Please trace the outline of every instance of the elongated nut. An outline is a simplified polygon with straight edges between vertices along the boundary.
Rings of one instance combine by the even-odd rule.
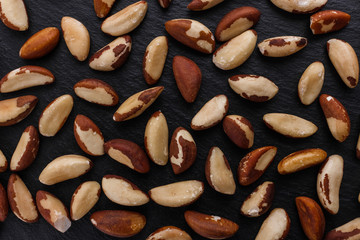
[[[20,171],[25,169],[32,164],[36,157],[39,148],[40,138],[39,140],[39,135],[37,129],[33,126],[28,126],[24,131],[12,156],[10,164],[10,170],[13,171]]]
[[[318,148],[315,148],[311,149],[307,149],[298,151],[291,154],[287,156],[280,161],[278,165],[278,172],[283,175],[288,174],[302,170],[313,166],[321,163],[326,159],[327,155],[327,153],[323,150]]]
[[[223,123],[223,127],[224,131],[233,143],[237,145],[239,147],[245,149],[251,148],[254,142],[254,131],[250,121],[243,117],[238,115],[229,115],[224,118]]]
[[[33,198],[30,192],[25,184],[19,176],[15,174],[13,174],[9,177],[7,190],[8,194],[9,204],[14,214],[21,220],[28,223],[32,223],[38,221],[39,215]]]
[[[337,31],[347,26],[351,18],[352,17],[348,14],[344,12],[337,10],[323,10],[325,11],[321,11],[314,14],[310,17],[310,28],[313,34],[323,34],[331,32]]]
[[[39,177],[39,181],[43,184],[48,185],[53,185],[57,183],[78,177],[88,172],[94,166],[91,160],[85,157],[78,155],[64,155],[57,158],[52,161],[44,168]]]
[[[80,219],[90,211],[92,207],[96,204],[99,199],[101,192],[101,187],[99,183],[95,181],[87,181],[78,186],[78,188],[77,188],[72,196],[70,206],[70,215],[72,220],[76,221]]]
[[[313,0],[305,2],[300,1],[296,0],[271,0],[271,2],[279,8],[289,12],[291,13],[300,14],[306,14],[318,11],[320,9],[326,4],[328,0]]]
[[[145,239],[148,240],[163,240],[161,239],[170,240],[192,240],[191,236],[187,233],[181,229],[177,227],[173,226],[165,226],[158,229],[151,234]]]
[[[223,70],[230,70],[240,66],[250,57],[254,50],[256,45],[257,39],[257,34],[255,30],[248,30],[236,37],[235,37],[222,45],[217,49],[213,55],[213,59],[212,60],[215,65],[219,68]]]
[[[0,173],[3,172],[5,172],[8,166],[8,163],[6,158],[2,151],[0,149]]]
[[[7,217],[9,208],[8,200],[7,196],[6,191],[0,182],[0,222],[4,222]]]
[[[225,0],[191,0],[193,1],[188,4],[187,8],[193,11],[201,11],[206,10],[215,6],[224,1]]]
[[[337,214],[339,209],[339,193],[343,175],[344,162],[342,157],[338,155],[330,155],[324,163],[319,171],[317,179],[317,193],[321,204],[329,213],[333,214]]]
[[[169,184],[157,187],[150,190],[149,193],[150,198],[155,202],[160,205],[168,207],[180,207],[192,204],[194,202],[203,194],[204,189],[204,185],[201,181],[193,180],[189,180],[187,181],[183,181]]]
[[[47,106],[42,113],[39,120],[39,131],[41,135],[48,137],[55,136],[65,123],[73,107],[73,99],[71,95],[66,94],[59,97],[54,100],[49,104]]]
[[[113,5],[116,0],[95,0],[93,1],[94,5],[94,9],[96,14],[99,18],[103,18],[107,16]]]
[[[0,0],[0,17],[3,23],[9,28],[18,31],[24,31],[28,29],[29,25],[27,12],[26,7],[23,0]]]
[[[205,172],[206,178],[210,186],[217,191],[224,194],[233,195],[236,189],[236,185],[234,179],[229,163],[224,154],[218,147],[212,147],[209,152],[206,162],[205,167]]]
[[[315,101],[315,100],[319,95],[322,88],[324,82],[324,78],[325,70],[324,65],[320,62],[315,62],[311,64],[310,64],[304,72],[301,77],[298,84],[298,94],[301,101],[304,105],[309,105]]]
[[[308,42],[306,38],[297,36],[278,36],[280,37],[275,37],[263,40],[262,42],[258,44],[258,47],[262,55],[270,57],[285,57],[293,54],[299,51],[304,48],[307,44]]]
[[[155,163],[162,166],[166,165],[168,161],[169,152],[168,148],[169,144],[169,134],[168,127],[166,119],[164,115],[161,111],[157,111],[152,115],[148,121],[145,129],[144,140],[145,149],[150,159]]]
[[[286,239],[290,229],[290,226],[291,222],[289,217],[287,213],[284,209],[280,208],[275,208],[277,209],[273,209],[269,215],[264,221],[255,239],[256,240],[282,240]]]
[[[0,126],[10,126],[15,124],[23,120],[24,119],[32,112],[36,105],[38,101],[37,96],[27,95],[23,96],[9,99],[3,100],[0,101]]]
[[[344,240],[359,239],[360,237],[360,218],[355,218],[347,223],[334,229],[327,233],[327,234],[324,239],[325,240],[344,239]]]

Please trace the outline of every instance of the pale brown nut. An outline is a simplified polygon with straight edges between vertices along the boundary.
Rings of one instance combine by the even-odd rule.
[[[244,201],[239,212],[243,215],[247,217],[257,217],[262,215],[267,212],[270,208],[275,194],[275,186],[273,182],[264,182],[264,183],[258,186]]]
[[[74,135],[77,142],[80,148],[85,152],[90,155],[95,156],[100,156],[105,154],[104,149],[104,138],[101,131],[98,127],[92,120],[85,116],[80,114],[76,116],[74,123]]]
[[[360,133],[357,141],[356,150],[356,155],[357,159],[359,159],[360,161]],[[1,169],[0,171],[1,173]],[[1,159],[1,156],[0,158]],[[1,163],[1,160],[0,161]],[[1,167],[1,164],[0,165]]]
[[[71,226],[71,222],[67,208],[65,206],[57,197],[50,193],[45,191],[39,190],[36,195],[36,201],[37,207],[40,213],[45,220],[57,230],[63,233],[67,231]]]
[[[323,150],[318,148],[314,148],[312,149],[307,149],[298,151],[291,154],[287,156],[280,161],[278,165],[278,172],[283,175],[292,173],[303,170],[321,163],[326,159],[327,155],[327,153]]]
[[[296,197],[296,205],[298,212],[303,231],[309,240],[321,240],[323,237],[325,229],[325,218],[320,206],[313,199],[306,197]]]
[[[229,78],[228,82],[233,91],[240,95],[242,97],[248,100],[255,102],[264,102],[269,100],[273,98],[277,94],[279,89],[276,84],[275,84],[270,80],[262,76],[246,74],[247,75],[236,75]]]
[[[241,186],[247,186],[251,184],[260,178],[272,162],[277,152],[277,148],[273,146],[268,146],[256,149],[249,153],[244,157],[241,160],[238,167],[238,180]]]
[[[285,57],[293,54],[301,50],[305,47],[306,47],[308,42],[306,38],[297,36],[278,36],[280,37],[275,37],[263,40],[263,41],[258,44],[258,47],[262,55],[269,57]]]
[[[3,172],[5,172],[7,170],[8,164],[7,160],[5,156],[1,150],[0,151],[0,173]]]
[[[355,218],[347,223],[334,229],[327,233],[327,234],[324,239],[325,240],[333,240],[337,239],[350,240],[354,239],[355,240],[360,238],[360,218]]]
[[[193,0],[188,4],[187,8],[193,11],[201,11],[206,10],[215,6],[224,1],[225,0]]]
[[[168,161],[169,151],[168,147],[169,145],[169,132],[167,123],[166,119],[164,115],[161,111],[156,111],[150,118],[147,123],[145,130],[144,139],[144,143],[146,152],[151,160],[155,163],[162,166],[166,165]]]
[[[271,0],[272,3],[279,8],[291,13],[300,14],[306,14],[315,12],[322,8],[326,4],[328,0],[312,0],[304,2],[303,1],[295,0]]]
[[[192,240],[191,236],[183,230],[177,227],[173,226],[165,226],[158,229],[151,234],[145,239],[148,240]]]
[[[346,140],[350,133],[350,119],[348,114],[344,106],[335,98],[331,96],[326,94],[322,94],[319,99],[320,104],[323,111],[330,131],[333,136],[337,141],[342,142]]]
[[[95,70],[102,71],[112,71],[120,67],[125,63],[127,59],[130,54],[132,46],[132,41],[130,35],[126,35],[119,37],[114,40],[99,50],[89,58],[89,67]]]
[[[3,77],[0,82],[0,93],[7,93],[17,91],[23,89],[32,87],[37,86],[50,84],[54,82],[54,75],[48,70],[44,68],[38,66],[34,66],[28,65],[29,66],[24,66],[13,70]]]
[[[94,5],[94,9],[96,14],[99,18],[103,18],[107,16],[113,5],[116,0],[95,0],[93,1]]]
[[[338,155],[331,155],[323,164],[318,174],[317,179],[317,193],[321,204],[329,213],[333,214],[337,214],[339,209],[339,196],[340,188],[343,176],[344,162],[343,158]]]
[[[13,174],[9,177],[7,190],[8,196],[9,204],[14,214],[21,220],[28,223],[32,223],[38,221],[39,217],[35,202],[30,192],[25,184],[17,174]]]
[[[0,222],[4,222],[7,217],[9,208],[8,200],[7,196],[6,191],[0,182]]]
[[[168,8],[170,6],[171,0],[158,0],[159,4],[162,8]]]
[[[27,117],[33,110],[38,102],[38,98],[36,96],[30,95],[25,95],[27,96],[23,96],[9,99],[1,100],[0,103],[0,126],[10,126],[15,124],[21,121]]]
[[[229,238],[237,232],[239,228],[238,224],[228,219],[217,216],[205,214],[199,212],[193,211],[187,211],[183,214],[188,225],[198,234],[208,239],[224,239]]]
[[[175,56],[173,59],[172,67],[177,86],[181,94],[185,100],[189,103],[194,102],[198,94],[201,85],[202,79],[202,74],[200,69],[197,64],[190,59],[183,56]]]
[[[121,139],[114,139],[109,141],[104,144],[105,151],[111,158],[128,167],[140,173],[146,173],[150,170],[150,166],[149,161],[144,151],[136,143],[129,141]]]
[[[282,113],[268,113],[263,116],[263,121],[265,122],[266,126],[275,131],[285,136],[293,138],[305,138],[311,136],[317,132],[318,128],[316,125],[309,121],[294,115]]]
[[[183,181],[169,184],[157,187],[151,189],[148,193],[151,199],[158,204],[162,206],[169,207],[181,207],[189,205],[195,202],[203,193],[204,189],[204,185],[201,181],[195,180],[190,180],[186,181]]]
[[[25,169],[31,165],[35,159],[38,152],[39,146],[40,141],[39,136],[37,129],[33,126],[31,125],[26,128],[22,134],[22,135],[12,156],[10,163],[10,170],[13,171],[21,171]]]
[[[58,133],[65,123],[68,117],[72,110],[73,106],[73,100],[72,95],[66,94],[57,98],[47,105],[47,106],[43,111],[40,117],[39,122],[39,131],[41,135],[48,137],[54,136]]]
[[[230,40],[222,45],[214,52],[212,60],[215,66],[223,70],[230,70],[240,66],[250,57],[254,50],[256,45],[257,39],[257,34],[255,30],[248,30]]]
[[[70,214],[72,221],[76,221],[80,219],[88,213],[98,201],[101,193],[101,187],[99,183],[95,181],[87,181],[78,186],[78,188],[77,188],[72,196],[70,206]]]
[[[313,34],[323,34],[340,30],[348,25],[350,21],[351,17],[350,15],[344,12],[337,10],[323,10],[325,11],[321,11],[314,14],[310,17],[310,28]]]
[[[165,28],[168,33],[174,38],[178,41],[187,46],[195,50],[208,54],[212,53],[215,49],[215,41],[214,37],[212,33],[206,26],[199,22],[191,19],[173,19],[165,23]]]
[[[0,17],[3,23],[9,28],[18,31],[24,31],[28,29],[29,25],[27,10],[23,0],[0,0]]]
[[[168,40],[166,36],[160,36],[155,38],[149,43],[149,44],[146,49],[143,59],[143,73],[146,83],[151,85],[157,83],[161,76],[164,68],[166,59],[168,52]]]
[[[42,171],[39,177],[39,181],[43,184],[47,185],[51,185],[81,176],[88,172],[94,166],[91,160],[83,156],[77,155],[64,155],[55,159],[48,164]]]
[[[301,101],[304,105],[309,105],[315,101],[315,100],[319,95],[323,86],[324,80],[325,70],[324,66],[321,62],[317,61],[309,65],[304,72],[301,77],[298,84],[298,95]]]
[[[275,208],[277,209],[273,209],[269,215],[264,221],[255,239],[256,240],[282,240],[286,239],[290,229],[290,226],[291,222],[289,217],[287,213],[284,209],[280,208]]]
[[[19,56],[24,59],[35,59],[40,58],[50,53],[57,45],[59,41],[60,32],[59,31],[56,27],[49,27],[44,29],[43,29],[33,35],[24,43],[19,52]]]
[[[179,174],[185,171],[192,166],[196,159],[197,151],[196,143],[190,133],[186,129],[182,127],[178,127],[174,132],[171,139],[170,144],[169,155],[172,168],[175,174]]]
[[[105,175],[102,179],[102,188],[104,192],[108,199],[120,205],[127,206],[140,206],[145,204],[149,202],[149,198],[146,193],[145,193],[139,188],[134,184],[128,180],[120,176],[114,175]]]
[[[114,106],[118,104],[119,98],[118,94],[116,92],[110,85],[103,81],[96,79],[83,79],[75,84],[73,88],[76,95],[81,98],[89,102],[94,103],[105,106]]]
[[[210,186],[215,190],[221,193],[229,195],[233,195],[236,189],[236,185],[229,163],[221,149],[217,147],[212,147],[209,152],[205,165],[205,172],[206,178]]]
[[[349,88],[353,88],[357,86],[359,79],[359,63],[358,58],[355,51],[352,46],[348,43],[342,40],[336,39],[330,39],[327,43],[327,49],[329,57],[331,61],[337,72],[343,81]]]
[[[74,18],[66,16],[62,18],[61,23],[61,27],[63,32],[63,36],[66,44],[70,52],[76,59],[80,61],[84,61],[88,56],[90,48],[90,36],[88,31],[86,27],[79,21]]]
[[[250,121],[243,117],[238,115],[229,115],[224,118],[223,123],[223,127],[224,131],[226,134],[234,144],[241,148],[246,149],[250,148],[253,146],[254,140],[254,131]]]
[[[100,231],[106,234],[114,237],[125,238],[133,236],[137,234],[144,228],[146,224],[146,220],[145,216],[139,213],[130,211],[120,210],[104,210],[102,211],[98,211],[92,214],[90,218],[92,224]]]
[[[160,86],[156,87],[150,88],[134,94],[124,101],[113,115],[113,120],[118,122],[123,121],[129,120],[138,116],[144,112],[158,97],[162,92],[165,88],[163,86]]]

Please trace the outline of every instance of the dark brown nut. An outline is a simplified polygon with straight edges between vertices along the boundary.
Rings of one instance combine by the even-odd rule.
[[[297,36],[278,36],[280,37],[276,37],[263,40],[262,42],[258,44],[258,47],[262,55],[270,57],[285,57],[293,54],[301,50],[305,47],[306,47],[308,42],[306,38]]]
[[[5,156],[1,150],[0,151],[0,173],[3,172],[5,172],[7,170],[8,164],[7,160]]]
[[[181,229],[174,226],[166,226],[160,228],[155,231],[145,239],[148,240],[192,240],[192,239],[189,234],[184,231]]]
[[[158,0],[159,3],[162,8],[168,8],[171,2],[171,0]]]
[[[239,147],[245,149],[251,148],[254,142],[254,131],[250,121],[243,117],[238,115],[229,115],[224,118],[223,123],[223,127],[224,131],[231,141]]]
[[[191,0],[193,1],[188,4],[187,8],[193,11],[199,11],[206,10],[215,6],[224,1],[225,0]]]
[[[345,240],[349,240],[353,239],[355,240],[360,238],[360,218],[356,218],[351,221],[343,225],[328,232],[324,239],[325,240],[336,240],[340,239]]]
[[[287,213],[284,209],[280,208],[275,208],[277,209],[272,210],[268,217],[265,219],[255,239],[256,240],[285,240],[289,232],[291,222],[289,217]]]
[[[103,18],[107,16],[113,5],[116,0],[94,0],[94,9],[96,14],[99,18]]]
[[[295,0],[271,0],[271,2],[279,8],[289,12],[291,13],[300,14],[306,14],[318,11],[320,9],[326,4],[328,0],[313,0],[305,3],[301,1]]]
[[[359,135],[356,148],[356,156],[360,161],[360,133]],[[0,158],[1,160],[1,156]],[[1,163],[0,165],[1,167]]]
[[[325,70],[324,66],[321,62],[317,61],[309,65],[301,77],[298,84],[298,94],[301,101],[304,105],[309,105],[315,101],[315,100],[319,95],[321,91],[324,81]]]
[[[24,0],[1,0],[0,3],[0,17],[3,23],[9,28],[18,31],[24,31],[28,29],[29,25],[27,12],[26,7],[23,1]]]
[[[314,14],[310,17],[310,30],[311,28],[313,34],[322,34],[337,31],[347,26],[351,18],[352,17],[348,14],[344,12],[336,10],[323,10],[325,11],[321,11]]]
[[[2,185],[1,183],[0,185],[0,222],[4,222],[8,214],[9,207],[8,200],[7,196],[6,191]]]

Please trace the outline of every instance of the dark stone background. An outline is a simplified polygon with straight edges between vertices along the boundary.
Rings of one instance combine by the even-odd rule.
[[[240,227],[233,239],[253,239],[268,214],[252,219],[241,216],[239,210],[244,199],[261,183],[268,180],[276,182],[276,193],[271,209],[279,207],[285,208],[291,219],[291,227],[288,239],[305,239],[299,222],[294,199],[298,196],[307,196],[317,200],[316,181],[319,166],[286,176],[277,173],[277,164],[282,158],[293,152],[307,148],[320,147],[330,154],[341,154],[345,160],[344,175],[340,193],[340,211],[335,217],[326,212],[326,232],[351,220],[360,215],[360,205],[357,200],[360,187],[360,163],[355,156],[355,148],[360,127],[359,120],[360,107],[359,100],[359,88],[348,89],[338,76],[327,55],[325,42],[331,38],[339,38],[349,42],[360,53],[359,0],[329,1],[324,8],[341,10],[351,14],[352,18],[348,27],[338,32],[314,37],[309,28],[309,15],[293,15],[277,8],[268,0],[256,1],[244,0],[226,1],[209,10],[201,12],[190,12],[186,7],[189,1],[174,0],[168,9],[163,10],[155,0],[150,0],[148,12],[142,24],[130,34],[133,40],[133,49],[127,62],[118,70],[111,72],[98,72],[89,68],[87,62],[79,62],[71,56],[62,37],[58,46],[50,55],[38,60],[23,60],[18,55],[19,48],[33,34],[46,27],[54,26],[59,28],[62,16],[71,16],[81,21],[88,29],[91,36],[91,46],[90,55],[114,39],[100,31],[101,20],[94,13],[92,1],[67,0],[63,1],[25,0],[31,26],[27,32],[16,32],[0,24],[0,73],[1,77],[16,68],[25,65],[39,65],[52,71],[56,78],[53,84],[0,95],[0,100],[30,94],[36,95],[40,101],[28,118],[14,126],[0,128],[0,147],[9,161],[24,129],[31,124],[37,126],[41,111],[55,98],[64,94],[71,94],[74,98],[74,108],[64,126],[56,136],[51,138],[41,137],[40,150],[34,163],[27,169],[19,173],[34,197],[37,190],[46,190],[56,195],[69,207],[72,194],[79,184],[88,180],[99,181],[105,174],[115,174],[126,177],[146,192],[154,187],[182,180],[197,179],[205,182],[205,192],[199,200],[190,206],[179,208],[165,208],[152,202],[140,207],[124,207],[111,202],[102,194],[98,203],[85,217],[73,223],[70,229],[64,234],[59,233],[42,218],[36,223],[31,224],[23,223],[11,212],[4,223],[0,223],[0,239],[112,239],[93,227],[89,220],[90,214],[98,210],[111,209],[124,209],[138,211],[146,216],[147,224],[141,233],[129,239],[144,239],[157,228],[167,225],[174,225],[185,230],[195,239],[203,239],[187,226],[183,216],[184,210],[191,209],[228,218],[238,223]],[[300,52],[288,57],[276,59],[263,57],[257,48],[246,63],[232,71],[221,71],[212,62],[212,56],[193,51],[169,37],[169,51],[163,75],[157,85],[164,85],[165,89],[156,102],[140,116],[130,121],[119,123],[113,121],[112,116],[118,107],[104,107],[89,103],[77,97],[72,88],[75,83],[84,78],[98,78],[111,84],[118,93],[122,102],[135,93],[149,87],[142,77],[142,59],[147,44],[156,36],[167,35],[163,24],[168,20],[176,18],[189,18],[199,20],[214,32],[218,22],[229,11],[240,6],[254,6],[262,12],[261,19],[254,29],[258,32],[258,42],[270,37],[285,35],[296,35],[308,37],[309,45]],[[143,138],[145,126],[152,113],[161,109],[167,118],[170,134],[180,125],[190,130],[190,121],[203,104],[217,94],[227,94],[230,104],[228,114],[239,114],[250,120],[255,130],[255,143],[251,150],[238,149],[224,134],[221,124],[205,131],[191,132],[198,146],[198,156],[194,165],[186,172],[178,176],[173,174],[170,164],[161,167],[151,163],[151,172],[143,175],[135,172],[106,156],[92,157],[95,167],[84,176],[51,186],[42,185],[38,180],[39,173],[52,159],[65,154],[76,154],[87,155],[77,146],[73,133],[73,122],[77,114],[83,114],[89,117],[100,127],[106,140],[121,138],[133,141],[143,147]],[[220,146],[229,161],[235,176],[239,161],[248,151],[267,145],[273,145],[279,148],[275,160],[260,179],[248,187],[237,186],[236,195],[228,196],[216,192],[207,184],[204,173],[205,160],[211,146]],[[330,134],[318,101],[309,106],[302,105],[297,95],[298,80],[307,66],[315,61],[323,61],[326,70],[324,87],[321,92],[329,94],[339,99],[348,110],[352,125],[350,137],[343,143],[338,143]],[[236,74],[256,74],[266,76],[277,84],[280,90],[275,98],[265,103],[253,103],[241,98],[228,87],[227,78]],[[182,55],[190,58],[198,64],[203,74],[203,82],[195,103],[189,104],[184,101],[176,86],[171,67],[172,60],[175,55]],[[281,112],[294,114],[314,122],[320,128],[316,134],[306,139],[289,139],[268,129],[262,121],[262,115],[272,112]],[[116,2],[110,14],[114,14],[135,1],[122,0]],[[10,171],[0,174],[0,183],[6,186]]]

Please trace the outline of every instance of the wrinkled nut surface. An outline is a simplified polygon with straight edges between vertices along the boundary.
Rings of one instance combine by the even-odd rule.
[[[194,102],[196,98],[200,88],[202,80],[202,74],[200,69],[197,64],[190,59],[183,56],[175,56],[173,59],[172,67],[177,86],[181,94],[186,102],[190,103]]]
[[[24,59],[35,59],[40,58],[46,55],[52,51],[57,45],[59,41],[60,32],[59,31],[56,27],[49,27],[44,29],[43,29],[31,36],[24,44],[21,48],[19,52],[19,56]]]
[[[260,178],[272,162],[277,152],[277,148],[273,146],[267,146],[260,148],[256,149],[249,153],[244,157],[241,160],[238,167],[238,180],[241,186],[246,186],[251,184]]]
[[[47,106],[42,113],[39,120],[39,130],[40,134],[44,136],[49,137],[55,136],[65,123],[73,107],[73,99],[71,95],[66,94],[59,97],[54,100],[49,104]]]
[[[113,15],[105,19],[101,26],[101,29],[103,32],[113,36],[120,36],[126,34],[130,32],[140,25],[144,18],[146,14],[148,6],[146,1],[139,1],[130,5]]]
[[[116,0],[95,0],[93,1],[94,5],[94,9],[96,14],[99,18],[103,18],[107,16],[113,5]]]
[[[171,0],[158,0],[159,3],[162,8],[168,8],[171,2]]]
[[[159,36],[152,40],[147,47],[143,58],[143,73],[146,83],[151,85],[157,83],[161,76],[164,68],[167,55],[168,51],[168,40],[166,36]]]
[[[49,192],[43,191],[42,192],[41,190],[37,192],[36,197],[36,201],[37,207],[39,211],[43,218],[57,230],[63,233],[67,231],[71,226],[71,222],[68,211],[64,204],[55,196]]]
[[[75,84],[73,88],[76,95],[81,98],[89,102],[90,102],[105,106],[114,106],[118,104],[119,98],[118,94],[116,92],[110,85],[103,81],[96,79],[84,79]]]
[[[255,239],[256,240],[284,240],[287,236],[289,232],[291,222],[289,217],[287,213],[284,209],[280,208],[275,208],[277,209],[272,210],[268,217],[265,219]]]
[[[213,63],[219,68],[223,70],[230,70],[240,66],[250,57],[254,50],[256,45],[257,39],[257,34],[255,30],[248,30],[240,35],[233,38],[219,47],[215,52],[212,59]]]
[[[322,94],[319,99],[320,104],[323,111],[330,131],[333,136],[337,141],[342,142],[346,140],[350,133],[350,119],[348,114],[344,106],[335,98],[331,96],[326,94]]]
[[[0,182],[0,222],[4,222],[8,214],[9,207],[8,200],[7,196],[6,191]]]
[[[8,163],[6,158],[2,151],[0,149],[0,173],[3,172],[5,172],[8,166]]]
[[[213,7],[224,1],[225,0],[193,0],[188,4],[187,8],[193,11],[200,11],[208,9]]]
[[[170,160],[173,170],[175,174],[179,174],[190,168],[193,163],[195,162],[197,153],[197,149],[196,144],[193,138],[189,132],[185,128],[179,127],[174,131],[171,139],[169,153]]]
[[[70,52],[76,59],[80,61],[84,61],[88,56],[90,48],[90,36],[88,31],[86,27],[79,21],[74,18],[66,16],[62,18],[61,23],[61,27],[63,32],[63,36],[66,44]]]
[[[151,234],[145,239],[148,240],[192,240],[191,236],[187,233],[181,229],[177,227],[173,226],[165,226],[158,229]]]
[[[33,110],[38,102],[38,98],[35,96],[29,95],[25,95],[27,96],[23,96],[9,99],[1,100],[0,103],[0,126],[10,126],[15,124],[21,121],[27,117]]]
[[[112,201],[118,204],[126,206],[140,206],[145,204],[149,202],[149,197],[134,184],[128,180],[120,176],[114,175],[105,175],[102,179],[102,188],[106,196]]]
[[[131,51],[132,45],[132,41],[130,35],[125,35],[120,37],[119,37],[102,48],[90,57],[89,62],[89,67],[95,70],[102,71],[112,71],[122,66],[126,61]]]
[[[325,240],[329,240],[340,239],[349,240],[353,239],[355,240],[360,238],[360,218],[356,218],[351,221],[347,223],[328,232],[324,239]]]
[[[254,142],[254,131],[250,121],[243,117],[238,115],[229,115],[224,118],[223,123],[223,127],[224,131],[231,141],[239,147],[245,149],[251,148]]]
[[[45,85],[54,82],[54,75],[48,70],[44,68],[38,66],[34,66],[28,65],[29,66],[24,66],[11,71],[5,76],[1,79],[0,84],[0,93],[7,93],[17,91],[19,90],[36,86]]]
[[[198,234],[206,238],[211,239],[223,239],[228,238],[234,235],[238,231],[239,227],[236,223],[228,219],[217,216],[205,214],[199,212],[193,211],[186,211],[184,214],[187,224]]]
[[[138,116],[144,112],[158,97],[162,92],[165,88],[162,86],[157,86],[159,87],[155,87],[144,90],[140,92],[136,93],[123,102],[114,114],[113,116],[113,120],[118,122],[120,121],[124,121],[129,120]]]
[[[169,151],[168,147],[169,145],[169,132],[167,123],[166,119],[164,115],[161,111],[157,111],[152,115],[148,121],[145,129],[144,140],[145,149],[150,159],[155,163],[162,166],[166,165],[168,161]]]
[[[191,19],[173,19],[165,23],[165,28],[168,33],[174,38],[178,41],[187,46],[203,53],[207,53],[208,54],[212,53],[215,49],[215,41],[214,37],[212,33],[206,26],[199,22]]]
[[[329,213],[333,214],[337,214],[339,209],[339,196],[340,188],[343,176],[344,160],[340,155],[330,155],[324,163],[319,171],[317,178],[317,193],[321,204]]]
[[[359,79],[359,63],[358,58],[355,51],[352,46],[348,43],[342,40],[336,39],[330,39],[327,43],[327,49],[329,57],[337,72],[343,81],[349,88],[353,88],[357,86]]]
[[[104,138],[100,130],[96,124],[92,120],[85,116],[80,114],[76,116],[74,123],[74,135],[77,142],[80,148],[85,152],[90,155],[95,156],[100,156],[105,154],[104,149]]]
[[[228,82],[233,91],[240,95],[242,97],[251,101],[256,102],[262,102],[267,101],[273,98],[277,94],[279,89],[276,84],[271,81],[263,76],[253,75],[236,75],[229,78]]]
[[[80,219],[88,213],[97,202],[99,199],[101,192],[101,187],[99,183],[95,181],[88,181],[83,183],[77,188],[72,196],[71,202],[70,205],[70,214],[72,221],[76,221]]]
[[[38,221],[39,215],[33,198],[30,192],[27,187],[19,176],[15,174],[13,174],[9,177],[7,190],[8,196],[9,204],[14,214],[21,220],[28,223],[32,223]]]
[[[311,240],[321,240],[323,237],[325,229],[325,218],[320,206],[312,199],[307,197],[296,197],[296,205],[298,212],[300,221],[304,232],[307,237]]]
[[[39,148],[40,138],[39,140],[39,135],[37,129],[33,126],[29,126],[24,130],[15,150],[12,156],[10,164],[10,170],[13,171],[20,171],[25,169],[32,164],[32,163],[35,159]]]
[[[0,17],[3,23],[9,28],[18,31],[24,31],[28,29],[29,25],[27,12],[26,7],[23,1],[24,0],[0,0]]]
[[[204,130],[214,126],[218,124],[224,118],[228,111],[229,106],[229,102],[227,97],[225,96],[227,95],[217,95],[211,99],[206,103],[204,105],[197,113],[193,118],[191,122],[191,128],[194,130]]]
[[[39,177],[39,181],[43,184],[48,185],[53,185],[57,183],[78,177],[88,172],[93,166],[91,160],[83,156],[77,155],[64,155],[57,158],[52,161],[44,168]]]
[[[323,34],[331,32],[337,31],[347,26],[351,18],[352,17],[348,14],[344,12],[337,10],[323,10],[325,11],[321,11],[314,14],[310,17],[310,28],[313,34]]]
[[[313,0],[304,2],[300,0],[271,0],[272,3],[279,8],[289,12],[291,13],[300,14],[306,14],[318,11],[320,9],[326,4],[328,0]]]
[[[271,206],[275,193],[275,186],[273,182],[264,182],[264,183],[260,185],[246,198],[241,207],[240,212],[243,215],[249,217],[257,217],[262,215],[266,212],[268,211]]]
[[[252,27],[259,21],[261,13],[258,9],[251,7],[243,7],[237,8],[233,10],[228,13],[222,18],[218,24],[215,32],[215,36],[218,41],[227,41],[236,36],[239,35]]]
[[[144,151],[136,143],[129,141],[121,139],[116,139],[108,141],[104,145],[105,151],[111,158],[128,167],[140,173],[145,173],[150,170],[150,166],[149,161]]]
[[[144,228],[146,224],[146,220],[145,216],[139,213],[130,211],[120,210],[105,210],[101,211],[98,211],[92,214],[90,218],[92,224],[100,231],[104,233],[114,237],[125,238],[133,236],[137,234]]]
[[[188,205],[196,201],[203,193],[204,189],[204,185],[201,181],[193,180],[189,180],[187,181],[183,181],[165,185],[154,188],[149,191],[149,195],[152,200],[158,204],[167,207],[180,207]]]
[[[205,167],[205,172],[206,178],[210,186],[217,191],[224,194],[233,195],[236,189],[236,185],[229,163],[221,149],[217,147],[212,147],[209,152],[206,162]]]
[[[323,86],[324,80],[325,70],[324,66],[321,62],[317,61],[309,65],[302,75],[299,81],[298,86],[298,94],[301,101],[304,105],[309,105],[315,101],[315,100],[319,95]]]
[[[297,36],[278,36],[280,37],[276,37],[263,40],[262,42],[258,44],[258,47],[262,55],[270,57],[285,57],[293,54],[299,51],[305,47],[306,47],[308,42],[306,38]]]

